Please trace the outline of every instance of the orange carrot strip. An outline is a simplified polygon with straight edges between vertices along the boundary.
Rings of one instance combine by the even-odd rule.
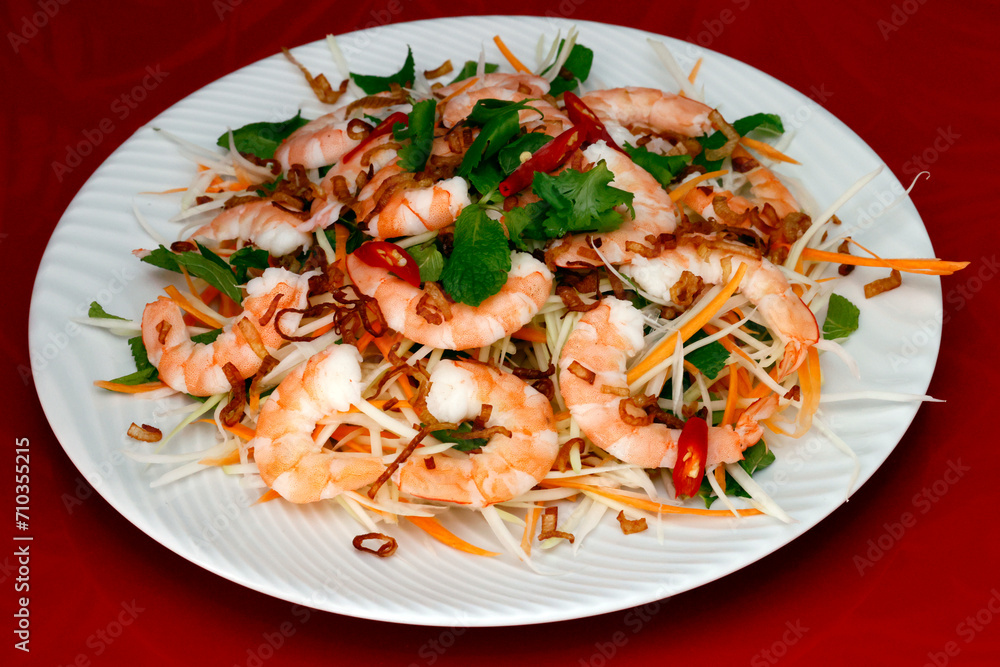
[[[188,272],[184,266],[179,264],[178,266],[184,278],[189,292],[194,295],[199,295],[199,300],[200,298],[199,292],[196,288],[191,277]]]
[[[741,263],[737,271],[720,293],[707,304],[696,316],[680,328],[680,335],[682,342],[687,340],[695,333],[704,327],[738,288],[747,269],[747,264]],[[628,372],[627,380],[631,384],[647,372],[672,355],[677,342],[677,335],[672,335],[663,341],[648,355],[638,364]]]
[[[99,380],[92,383],[96,386],[111,391],[122,393],[143,393],[166,387],[162,381],[149,382],[135,385],[129,385],[107,381],[102,381]]]
[[[215,458],[206,458],[199,461],[200,464],[208,466],[216,466],[233,465],[241,462],[239,449],[238,447],[233,449],[230,453],[224,456]]]
[[[255,430],[243,424],[236,424],[232,426],[227,426],[223,425],[223,429],[245,440],[252,440],[255,436]],[[211,418],[203,418],[196,421],[217,425],[217,422]]]
[[[570,478],[544,480],[539,484],[544,487],[565,487],[583,490],[614,500],[638,509],[665,514],[680,514],[706,516],[732,516],[731,510],[714,510],[668,505],[657,502],[641,495],[619,490],[614,490],[603,487],[592,486],[574,481]],[[763,514],[757,509],[742,509],[736,511],[742,516]]]
[[[801,258],[807,261],[819,261],[862,266],[893,268],[903,272],[931,275],[950,275],[968,266],[969,262],[939,260],[940,259],[887,259],[860,257],[843,253],[816,250],[811,248],[805,248],[801,254]]]
[[[769,158],[777,161],[795,164],[801,164],[800,162],[784,154],[768,144],[748,137],[742,137],[739,142],[747,147],[752,149]]]
[[[500,37],[501,36],[494,36],[493,40],[496,44],[503,55],[514,68],[516,71],[529,74],[532,72],[517,59],[504,43]]]
[[[216,287],[210,285],[205,288],[206,289],[199,294],[199,299],[206,305],[210,304],[220,293]]]
[[[521,548],[526,554],[530,556],[532,543],[535,527],[542,510],[542,505],[536,502],[536,506],[526,511],[525,528],[521,543]]]
[[[554,420],[557,422],[566,420],[570,418],[571,414],[567,409],[567,411],[559,412],[554,414]]]
[[[705,173],[700,175],[685,182],[670,192],[669,195],[673,202],[679,202],[684,197],[700,183],[710,179],[719,177],[729,173],[728,170],[720,170],[718,171]]]
[[[732,424],[735,420],[735,414],[739,397],[738,386],[738,382],[739,378],[738,373],[739,365],[734,363],[729,365],[730,373],[727,398],[721,425]]]
[[[526,341],[543,343],[547,340],[545,331],[537,327],[527,325],[516,331],[511,334],[512,338]]]
[[[280,494],[272,489],[268,489],[265,493],[260,496],[253,504],[259,504],[271,501],[280,498]]]
[[[242,309],[238,304],[225,294],[220,294],[220,314],[221,314],[227,317],[233,317],[241,313]]]
[[[187,191],[189,189],[186,187],[180,187],[159,191],[143,191],[138,194],[151,195],[158,195],[175,193]]]
[[[449,531],[434,517],[427,517],[407,516],[406,519],[435,539],[450,547],[470,554],[490,557],[500,555],[495,552],[491,552],[466,542]]]
[[[209,316],[196,309],[179,291],[174,285],[169,285],[164,288],[165,291],[177,305],[197,319],[207,325],[213,328],[221,328],[223,325]]]
[[[715,478],[720,488],[725,489],[726,485],[725,477],[726,471],[725,466],[720,464],[714,470]]]
[[[698,74],[704,58],[699,57],[689,74],[688,79],[691,84],[694,84]]]
[[[449,101],[469,88],[478,81],[478,77],[472,77],[457,89],[437,103],[439,108],[446,105]]]
[[[335,238],[335,262],[341,262],[346,256],[346,247],[349,236],[349,232],[345,226],[341,224],[334,224]]]

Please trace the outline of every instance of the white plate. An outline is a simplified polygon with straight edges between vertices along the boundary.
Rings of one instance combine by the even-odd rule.
[[[447,626],[511,625],[573,619],[634,606],[687,590],[735,571],[790,542],[828,515],[845,499],[854,464],[817,434],[778,449],[778,461],[759,478],[797,522],[788,526],[770,518],[667,518],[645,533],[624,537],[610,515],[575,555],[565,546],[544,554],[539,564],[562,575],[539,576],[512,558],[475,558],[442,546],[410,526],[392,530],[401,544],[396,556],[383,560],[353,550],[351,537],[363,531],[332,503],[299,507],[277,501],[250,507],[258,492],[241,490],[235,480],[214,469],[155,490],[148,483],[159,472],[125,458],[121,451],[141,447],[124,435],[130,421],[153,423],[167,431],[177,419],[161,415],[179,399],[152,404],[98,390],[90,383],[130,372],[133,364],[122,340],[69,322],[96,299],[110,312],[134,318],[163,286],[166,275],[134,259],[130,250],[151,245],[130,212],[136,193],[186,185],[193,167],[150,127],[161,127],[206,147],[228,126],[290,117],[301,106],[313,117],[321,111],[296,69],[278,54],[221,79],[173,106],[123,144],[98,170],[68,207],[46,250],[34,288],[29,328],[33,373],[40,400],[57,438],[86,479],[128,520],[177,554],[223,577],[278,598],[342,614],[387,621]],[[821,207],[882,162],[852,131],[801,94],[747,65],[688,44],[660,37],[670,46],[685,71],[704,55],[699,83],[729,119],[760,111],[778,112],[797,133],[789,150],[805,165],[781,171],[805,182]],[[862,307],[862,328],[846,345],[860,364],[864,376],[857,382],[831,354],[823,357],[826,392],[860,388],[925,393],[936,361],[942,307],[937,278],[906,275],[904,287],[866,303],[859,286],[885,271],[859,269],[837,290]],[[353,68],[369,74],[395,72],[411,44],[419,69],[477,58],[483,43],[491,61],[502,62],[489,38],[500,33],[514,52],[532,62],[537,36],[570,28],[570,21],[526,17],[474,17],[396,24],[342,36],[339,41]],[[856,238],[889,256],[933,257],[934,253],[917,212],[906,200],[869,226],[863,222],[903,190],[887,170],[839,214],[847,226],[861,222]],[[657,63],[642,31],[581,21],[579,41],[596,52],[591,85],[644,85],[672,89],[676,84]],[[860,485],[885,460],[915,415],[918,405],[852,402],[827,405],[824,415],[861,458]],[[176,196],[136,199],[144,213],[165,236],[174,237],[177,228],[166,221],[178,209]],[[295,49],[311,71],[339,79],[323,42]],[[490,547],[494,540],[478,517],[467,515],[453,529],[474,543]],[[207,430],[178,440],[171,450],[206,448],[212,439]]]

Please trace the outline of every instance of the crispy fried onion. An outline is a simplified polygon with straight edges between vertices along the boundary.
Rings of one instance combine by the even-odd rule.
[[[646,518],[642,517],[640,519],[634,520],[628,519],[625,515],[624,510],[620,511],[616,517],[621,527],[623,534],[627,535],[642,532],[648,529]]]
[[[450,74],[453,70],[453,66],[450,59],[443,62],[439,67],[429,70],[425,70],[424,73],[425,78],[429,80]]]
[[[337,201],[347,204],[353,204],[356,196],[351,193],[346,177],[340,174],[336,174],[330,180],[330,189]]]
[[[664,250],[676,248],[676,237],[672,234],[663,233],[659,235],[647,235],[645,238],[645,244],[633,241],[626,241],[626,250],[639,255],[647,259],[659,256]]]
[[[624,422],[632,426],[646,426],[655,422],[664,424],[671,428],[682,428],[684,424],[682,420],[663,410],[659,406],[655,395],[640,396],[623,398],[619,403],[619,415]]]
[[[556,293],[562,300],[564,305],[569,311],[578,312],[586,312],[594,309],[600,305],[600,301],[594,300],[589,303],[585,303],[577,290],[568,285],[560,285],[555,289]]]
[[[797,401],[801,399],[801,390],[800,385],[796,384],[791,387],[784,395],[783,398],[787,400],[793,401]]]
[[[570,543],[574,542],[575,536],[571,533],[556,530],[558,519],[558,508],[553,506],[544,509],[541,519],[541,528],[538,537],[540,541],[553,538],[567,539]]]
[[[686,309],[690,307],[699,294],[704,288],[705,284],[702,278],[686,270],[681,273],[679,280],[669,289],[671,301],[677,306],[681,308]]]
[[[420,429],[417,434],[399,453],[393,461],[387,466],[385,471],[371,485],[367,493],[370,498],[374,498],[378,491],[391,477],[399,467],[403,463],[408,459],[420,444],[423,439],[429,435],[432,431],[457,429],[459,425],[448,423],[439,423],[428,426],[425,426]]]
[[[261,327],[267,326],[276,313],[279,302],[284,296],[283,292],[275,295],[264,314],[259,318],[258,323]]]
[[[322,102],[328,104],[333,104],[337,102],[342,95],[346,92],[348,84],[347,78],[341,82],[339,89],[335,91],[323,73],[314,78],[307,68],[303,65],[291,54],[287,48],[282,47],[282,51],[286,58],[298,67],[304,75],[310,87],[318,99]]]
[[[371,211],[365,216],[364,221],[366,223],[388,205],[396,193],[409,189],[424,188],[432,185],[433,181],[428,178],[419,178],[412,172],[401,172],[388,177],[378,187],[373,197],[375,204]]]
[[[235,328],[242,334],[244,339],[257,356],[262,360],[268,356],[270,356],[257,329],[248,318],[244,316],[236,322]]]
[[[428,281],[425,285],[424,293],[419,300],[416,306],[416,313],[431,325],[439,325],[452,319],[451,303],[437,283]]]
[[[127,430],[127,435],[134,439],[145,442],[158,442],[162,437],[162,433],[160,429],[147,424],[140,426],[133,422]]]
[[[731,156],[733,150],[739,141],[740,136],[735,130],[722,116],[715,108],[709,114],[709,119],[715,128],[721,132],[726,138],[725,144],[719,148],[705,150],[705,158],[708,162],[722,159]]]
[[[198,249],[195,243],[188,241],[176,241],[170,244],[170,250],[176,253],[189,252],[193,252]]]
[[[554,399],[555,393],[554,384],[550,377],[555,373],[555,366],[551,362],[549,366],[546,370],[531,369],[515,367],[511,369],[514,376],[526,381],[535,389],[545,396],[550,401]]]
[[[381,558],[385,558],[394,554],[398,547],[397,541],[392,537],[388,535],[380,533],[367,533],[353,537],[352,544],[357,550],[373,554]],[[377,540],[381,543],[376,549],[372,549],[363,543],[369,540]]]
[[[302,341],[311,340],[314,336],[296,336],[284,333],[280,325],[281,318],[288,312],[300,313],[304,318],[321,317],[330,313],[334,314],[332,325],[334,331],[343,336],[345,342],[352,343],[358,338],[361,329],[377,338],[388,332],[388,325],[376,300],[358,292],[352,284],[330,290],[333,301],[321,303],[302,309],[285,308],[279,311],[274,320],[274,326],[278,334],[287,341]],[[350,297],[349,291],[355,295]]]
[[[845,237],[838,247],[837,252],[843,254],[850,254],[851,242],[849,237]],[[838,268],[839,275],[843,276],[847,276],[854,270],[855,266],[847,264],[841,264]]]
[[[230,400],[220,412],[220,418],[224,426],[231,427],[236,425],[242,420],[243,412],[247,398],[246,383],[236,366],[231,362],[227,362],[222,369],[231,385]]]
[[[407,93],[396,84],[392,84],[391,90],[386,93],[365,96],[347,105],[346,112],[349,115],[358,109],[380,109],[405,103],[407,100]]]
[[[380,143],[367,149],[362,155],[359,162],[362,167],[370,167],[374,158],[379,152],[390,150],[395,151],[399,150],[402,146],[401,142],[390,141],[388,142]]]
[[[785,261],[791,244],[801,237],[811,225],[811,218],[805,213],[793,211],[780,220],[770,235],[767,250],[767,258],[774,263],[781,264]]]
[[[162,345],[165,344],[167,337],[172,326],[170,323],[165,320],[161,320],[156,326],[157,338],[158,343]]]
[[[864,285],[864,291],[866,299],[871,298],[877,295],[894,289],[902,285],[900,272],[896,269],[892,269],[888,277],[877,279]]]
[[[224,204],[223,209],[226,210],[242,205],[262,201],[262,198],[256,195],[239,195],[227,199]]]
[[[586,368],[575,359],[567,368],[568,371],[577,377],[592,385],[596,377],[596,373]]]
[[[274,369],[278,365],[279,360],[269,354],[263,358],[262,363],[258,370],[253,377],[248,392],[248,404],[252,413],[258,412],[261,389],[260,384],[264,377]]]
[[[553,464],[553,468],[561,472],[567,472],[571,467],[570,460],[571,452],[574,448],[578,448],[581,453],[584,451],[585,443],[583,438],[578,437],[567,440],[559,449],[556,458]]]
[[[362,140],[368,137],[373,128],[371,124],[361,119],[354,118],[349,121],[346,129],[346,133],[349,138],[356,141]]]

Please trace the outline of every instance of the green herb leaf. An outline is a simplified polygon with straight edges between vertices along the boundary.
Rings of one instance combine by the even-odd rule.
[[[684,355],[686,359],[710,380],[714,379],[725,366],[730,354],[721,343],[715,341]],[[689,339],[687,343],[696,342],[708,336],[702,331],[698,331]]]
[[[283,140],[296,130],[306,124],[308,120],[301,118],[301,110],[296,116],[285,121],[277,122],[263,122],[251,123],[233,131],[233,138],[236,149],[241,153],[248,153],[265,160],[273,158],[276,150]],[[219,137],[217,141],[218,146],[228,149],[230,145],[228,131]]]
[[[456,220],[452,253],[441,275],[442,284],[447,293],[456,301],[477,307],[487,298],[499,292],[506,282],[511,266],[511,257],[506,236],[500,223],[489,218],[480,206],[472,205],[464,208]]]
[[[196,343],[209,344],[215,341],[222,332],[223,328],[218,328],[200,334],[192,335],[191,340]]]
[[[459,176],[468,177],[477,168],[482,160],[495,154],[508,143],[508,141],[520,132],[520,124],[518,112],[529,107],[527,101],[513,102],[490,99],[478,101],[465,122],[482,125],[482,129],[474,142],[469,148],[457,172]]]
[[[467,422],[459,423],[459,428],[454,430],[444,430],[431,432],[432,435],[443,442],[452,443],[455,450],[466,452],[481,448],[488,443],[488,439],[484,438],[460,439],[453,434],[458,433],[467,433],[473,430],[471,423]]]
[[[574,44],[562,68],[571,75],[568,79],[558,75],[551,84],[549,94],[556,98],[564,92],[573,90],[588,78],[592,65],[594,55],[592,50],[580,44]],[[558,50],[561,52],[565,44],[563,39]]]
[[[504,214],[504,221],[513,242],[521,250],[528,251],[532,249],[524,240],[529,239],[543,241],[548,239],[545,229],[544,223],[551,207],[544,202],[534,202],[521,207],[514,208]]]
[[[412,50],[408,45],[407,56],[401,69],[394,74],[387,76],[366,75],[351,73],[352,78],[366,94],[371,95],[390,90],[391,84],[396,83],[403,87],[410,87],[415,79],[415,67]]]
[[[408,124],[397,123],[393,129],[393,136],[398,141],[409,139],[410,143],[398,149],[399,165],[407,171],[416,172],[423,170],[427,160],[430,156],[434,134],[436,103],[432,98],[415,104],[408,117]]]
[[[415,262],[417,262],[420,273],[420,278],[422,282],[433,282],[438,281],[444,268],[445,262],[443,255],[432,240],[406,249]]]
[[[228,266],[222,267],[213,260],[194,252],[183,252],[175,256],[178,263],[186,268],[192,276],[201,278],[237,303],[242,303],[243,297],[233,272]]]
[[[465,80],[476,75],[478,67],[478,62],[470,60],[465,62],[455,79],[452,80],[449,85]],[[485,63],[484,73],[491,73],[496,72],[499,68],[499,64],[489,63]]]
[[[530,132],[522,135],[511,141],[498,152],[499,165],[505,176],[510,174],[521,165],[521,154],[526,153],[533,154],[544,145],[551,141],[552,137],[540,132]]]
[[[750,132],[756,130],[766,131],[775,134],[780,135],[784,133],[784,128],[780,116],[775,114],[759,113],[736,120],[732,125],[740,136],[746,136]]]
[[[624,220],[621,213],[615,210],[615,206],[626,205],[634,216],[634,211],[632,207],[633,193],[609,186],[614,175],[602,160],[586,173],[567,168],[555,176],[540,172],[535,173],[532,186],[534,193],[552,207],[544,223],[545,231],[549,238],[557,238],[569,233],[592,231],[601,233],[618,229]]]
[[[263,249],[246,246],[235,252],[229,258],[229,263],[235,274],[236,280],[238,284],[244,284],[247,280],[247,271],[251,268],[259,269],[263,270],[269,268],[269,253]]]
[[[127,339],[137,371],[117,378],[112,379],[111,382],[132,386],[156,380],[158,374],[157,370],[149,361],[141,336],[137,336]]]
[[[769,466],[775,461],[775,454],[766,446],[765,441],[761,440],[744,451],[744,459],[739,462],[741,466],[748,474],[752,474]],[[751,496],[735,480],[727,471],[725,477],[726,483],[724,491],[727,496],[747,498]],[[704,500],[706,508],[710,508],[717,497],[707,478],[704,479],[697,495]]]
[[[838,339],[845,338],[858,329],[860,309],[847,299],[833,292],[830,297],[827,314],[823,326],[823,335],[825,339]]]
[[[90,305],[88,312],[88,316],[92,318],[114,319],[119,320],[127,320],[124,318],[108,314],[98,302],[94,301]]]
[[[179,273],[180,269],[176,258],[177,254],[162,246],[152,250],[149,254],[141,258],[141,261],[163,269]]]
[[[636,164],[651,174],[665,189],[669,187],[676,176],[691,160],[690,156],[684,155],[666,156],[653,153],[644,147],[633,147],[626,142],[624,149]]]

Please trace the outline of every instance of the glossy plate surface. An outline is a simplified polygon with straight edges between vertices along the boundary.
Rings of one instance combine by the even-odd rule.
[[[124,375],[134,368],[122,339],[71,323],[96,299],[110,312],[137,319],[169,277],[132,257],[131,250],[152,245],[133,217],[133,201],[163,236],[176,237],[177,196],[137,197],[136,193],[187,185],[194,168],[152,127],[160,127],[207,148],[225,128],[262,120],[284,120],[301,108],[309,118],[322,112],[296,69],[278,54],[225,77],[170,108],[122,145],[82,188],[55,229],[34,286],[29,331],[35,383],[44,410],[61,445],[88,481],[123,515],[144,532],[183,557],[226,578],[275,597],[337,613],[386,621],[445,626],[515,625],[584,617],[637,605],[687,590],[736,571],[791,541],[832,512],[847,496],[854,464],[817,432],[793,443],[774,442],[779,461],[758,478],[796,522],[787,525],[770,518],[667,518],[644,533],[624,537],[611,513],[575,554],[565,545],[541,555],[537,564],[557,575],[538,575],[510,557],[475,558],[442,546],[410,526],[391,530],[401,545],[394,557],[382,560],[354,551],[350,538],[363,531],[334,503],[298,507],[278,501],[251,507],[260,491],[240,489],[237,480],[213,469],[163,487],[150,488],[149,481],[162,472],[126,458],[122,451],[142,448],[124,435],[130,422],[149,423],[168,431],[178,419],[167,413],[183,403],[178,399],[149,402],[97,390],[91,381]],[[788,149],[804,166],[778,170],[805,184],[820,208],[826,207],[857,179],[882,164],[878,156],[848,128],[803,95],[755,69],[705,49],[632,29],[582,22],[579,41],[596,52],[589,88],[634,84],[675,90],[676,84],[657,61],[645,38],[652,36],[667,43],[685,71],[704,56],[698,83],[729,120],[760,111],[779,113],[795,136]],[[825,393],[865,389],[923,394],[929,384],[937,354],[939,328],[925,325],[941,316],[941,287],[935,277],[906,276],[905,287],[866,303],[860,287],[885,271],[859,269],[836,289],[862,308],[862,329],[845,345],[862,369],[857,381],[833,355],[823,355]],[[490,61],[503,62],[490,40],[496,33],[530,65],[538,36],[570,28],[570,21],[526,17],[474,17],[396,24],[338,38],[353,70],[386,75],[398,69],[410,44],[419,70],[476,58],[484,45]],[[838,213],[858,240],[890,257],[935,256],[917,211],[907,199],[872,221],[903,189],[887,170]],[[860,458],[859,486],[880,466],[909,426],[919,405],[854,401],[825,404],[824,419]],[[460,511],[447,525],[470,542],[489,547],[495,540],[479,517]],[[339,79],[324,42],[294,50],[311,71]],[[213,442],[209,427],[189,430],[168,451],[195,451]]]

